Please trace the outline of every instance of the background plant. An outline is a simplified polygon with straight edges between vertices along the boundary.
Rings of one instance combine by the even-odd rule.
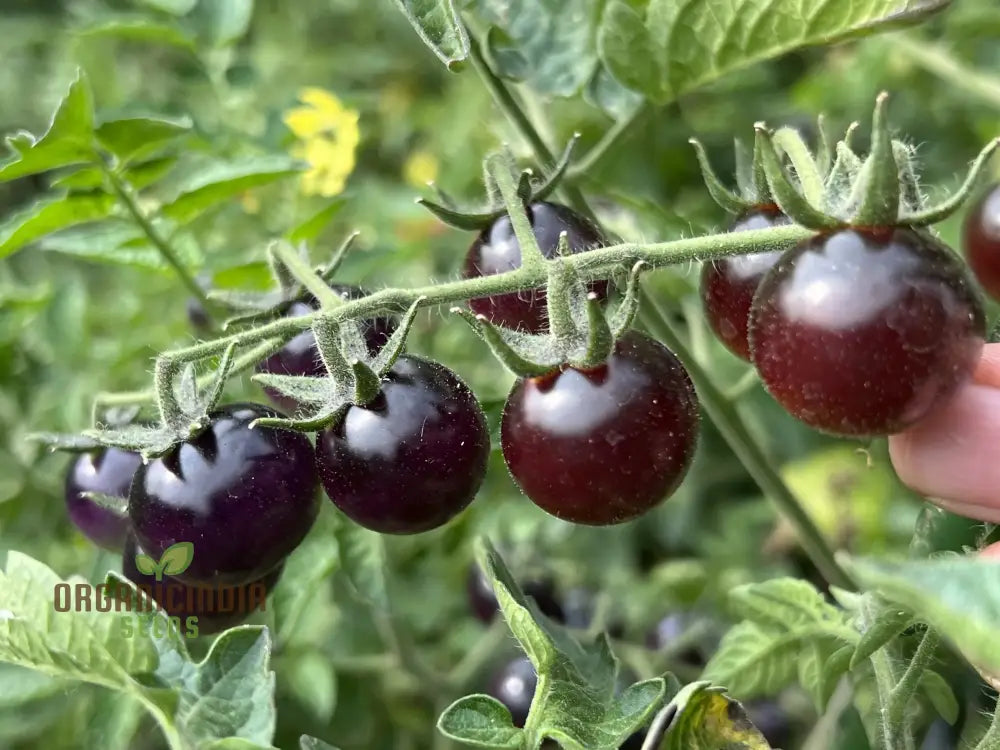
[[[0,227],[0,365],[0,546],[8,550],[0,613],[26,606],[43,611],[55,576],[79,575],[99,583],[119,561],[86,545],[65,520],[58,493],[64,461],[25,439],[34,430],[73,432],[89,425],[93,394],[147,389],[153,356],[194,342],[182,309],[204,275],[217,290],[260,291],[271,283],[263,252],[270,239],[306,240],[320,263],[350,230],[361,229],[357,248],[344,261],[341,278],[374,288],[423,286],[454,278],[470,234],[448,230],[412,201],[431,179],[469,205],[481,199],[480,158],[506,141],[521,160],[544,167],[574,131],[583,134],[563,187],[566,202],[591,205],[607,228],[627,240],[664,241],[706,235],[726,220],[709,199],[686,139],[697,134],[724,175],[732,135],[750,133],[754,121],[811,123],[821,110],[838,132],[867,115],[879,90],[893,90],[893,123],[912,142],[923,144],[924,183],[934,196],[953,186],[973,152],[997,133],[996,10],[960,1],[914,30],[826,46],[880,27],[879,19],[919,20],[935,3],[882,2],[820,23],[745,3],[744,15],[709,23],[712,2],[691,4],[687,18],[672,15],[672,3],[402,2],[438,55],[429,54],[403,16],[366,2],[280,3],[157,2],[109,4],[6,3],[3,19],[4,131],[42,134],[61,101],[54,137],[0,171],[3,180],[32,158],[42,167],[0,184],[5,217]],[[921,506],[895,481],[880,442],[868,446],[870,459],[795,424],[755,388],[726,400],[746,371],[710,337],[696,306],[697,273],[684,264],[646,276],[642,324],[688,359],[708,417],[698,458],[679,494],[641,522],[608,531],[571,527],[544,516],[516,493],[496,456],[480,500],[454,524],[427,536],[380,541],[341,522],[329,508],[289,565],[264,622],[269,631],[237,630],[208,645],[106,640],[101,617],[36,635],[48,676],[5,665],[0,670],[0,739],[11,746],[158,747],[164,740],[139,705],[161,720],[175,746],[294,746],[305,733],[346,748],[444,746],[430,728],[454,699],[481,690],[490,667],[479,641],[513,649],[501,622],[487,633],[465,613],[464,582],[477,534],[501,542],[511,568],[551,570],[563,588],[584,585],[601,592],[601,609],[624,620],[629,638],[614,651],[644,679],[682,666],[635,646],[646,628],[668,611],[696,608],[722,624],[737,623],[704,675],[739,699],[778,694],[814,747],[909,746],[935,715],[964,716],[959,729],[974,745],[983,731],[981,678],[936,644],[938,629],[980,666],[991,667],[996,575],[969,560],[888,562],[888,553],[905,551]],[[408,346],[460,371],[495,419],[511,381],[459,320],[432,312],[417,317]],[[317,85],[359,115],[360,144],[330,138],[313,149],[317,168],[336,175],[357,160],[341,196],[312,195],[296,156],[310,157],[308,134],[288,119]],[[842,610],[787,576],[816,576],[788,531],[803,524],[798,512],[813,520],[815,538],[804,540],[829,577],[838,576],[821,547],[846,549],[861,559],[843,565],[856,582],[882,596],[835,593]],[[668,746],[718,746],[697,718],[724,705],[716,693],[693,681],[672,700],[681,710]],[[982,540],[982,528],[924,510],[914,551],[959,550]],[[212,694],[235,683],[251,687],[222,710]],[[717,46],[725,29],[756,28],[740,44]],[[18,623],[4,622],[4,662],[12,659]],[[166,689],[153,695],[139,678],[153,670]],[[258,395],[255,385],[239,377],[229,395]],[[838,680],[853,665],[854,701]],[[938,227],[954,245],[957,222]],[[781,600],[781,618],[764,610]],[[927,635],[911,621],[932,623]]]

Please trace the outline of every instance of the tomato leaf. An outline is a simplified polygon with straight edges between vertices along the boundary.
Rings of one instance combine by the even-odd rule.
[[[682,689],[664,712],[674,711],[672,717],[657,747],[661,750],[714,750],[719,747],[731,750],[767,750],[771,747],[761,733],[752,723],[740,704],[724,694],[720,688],[711,687],[708,682],[691,683]]]
[[[7,138],[7,145],[14,154],[13,158],[0,164],[0,182],[3,182],[65,166],[91,161],[95,158],[93,134],[93,98],[87,77],[80,71],[57,107],[48,130],[37,140],[30,134],[23,131]]]
[[[525,597],[497,552],[487,540],[480,540],[477,553],[480,566],[491,583],[508,625],[534,666],[538,679],[532,712],[538,734],[555,740],[565,747],[610,750],[617,748],[637,729],[644,724],[664,700],[667,688],[665,679],[657,678],[633,684],[617,695],[618,666],[605,633],[586,643],[578,642],[568,630],[541,614],[534,600]]]
[[[914,612],[916,617],[942,633],[975,665],[991,672],[1000,672],[1000,654],[995,645],[1000,635],[1000,627],[996,615],[1000,608],[1000,562],[973,556],[955,556],[928,560],[887,561],[845,557],[845,562],[853,575],[862,585]]]
[[[490,696],[484,695],[470,695],[460,699],[447,708],[439,718],[437,726],[440,732],[449,738],[472,746],[486,748],[522,748],[524,740],[523,730],[513,727],[511,713],[501,702]]]
[[[643,13],[642,4],[613,0],[605,6],[597,36],[600,56],[609,71],[622,85],[640,92],[655,102],[664,103],[706,85],[734,71],[802,47],[831,43],[911,23],[950,4],[950,0],[878,0],[855,4],[830,3],[825,0],[784,0],[777,2],[716,3],[709,0],[681,3],[672,0],[649,0]]]
[[[145,43],[150,43],[171,46],[192,54],[196,52],[195,40],[192,34],[176,25],[154,21],[144,16],[112,16],[101,19],[89,26],[77,30],[77,34],[82,37],[109,37]]]
[[[340,551],[341,569],[360,596],[379,609],[387,610],[389,606],[387,590],[385,549],[381,535],[366,529],[344,518],[338,518],[336,537]]]
[[[98,141],[123,162],[129,162],[151,157],[161,148],[175,139],[189,133],[192,127],[192,122],[189,118],[132,117],[105,121],[95,131]]]
[[[108,217],[116,200],[103,192],[52,197],[40,200],[27,208],[10,216],[0,223],[0,258],[9,255],[30,243],[60,230],[77,225],[84,224]]]
[[[190,18],[191,23],[198,33],[200,38],[213,47],[224,47],[234,44],[247,33],[252,19],[254,4],[253,0],[228,0],[224,2],[198,2]]]
[[[470,52],[468,36],[464,26],[455,9],[452,0],[395,0],[396,4],[409,21],[425,44],[441,59],[449,69],[457,70],[467,58]]]

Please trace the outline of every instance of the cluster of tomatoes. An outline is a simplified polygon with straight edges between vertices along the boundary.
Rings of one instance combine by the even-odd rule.
[[[472,502],[484,478],[490,445],[486,420],[473,394],[454,372],[435,362],[405,354],[397,359],[373,401],[350,407],[312,443],[301,433],[249,425],[278,411],[259,404],[234,404],[214,411],[208,429],[151,462],[116,447],[80,455],[69,468],[65,491],[71,519],[98,545],[125,550],[124,571],[135,582],[147,582],[133,563],[138,552],[157,557],[177,541],[194,543],[195,559],[177,583],[186,586],[238,587],[277,581],[284,560],[307,534],[318,512],[317,485],[346,515],[369,530],[398,534],[423,532],[446,524]],[[755,365],[767,389],[790,413],[822,431],[851,436],[891,434],[916,422],[957,387],[974,368],[985,338],[985,316],[965,266],[948,248],[928,234],[904,227],[842,230],[818,236],[787,252],[732,257],[704,265],[701,290],[709,323],[728,348]],[[658,342],[634,330],[622,336],[605,362],[588,370],[564,365],[540,377],[518,379],[507,400],[501,422],[501,449],[513,479],[532,501],[554,516],[577,523],[604,525],[635,519],[670,495],[684,478],[699,434],[697,400],[690,378],[676,357]],[[1000,295],[1000,188],[993,189],[969,215],[965,239],[971,265],[988,291]],[[604,244],[598,229],[565,206],[539,201],[525,207],[541,251],[552,258],[565,231],[572,253]],[[546,328],[545,292],[540,290],[470,300],[471,309],[498,325],[538,334]],[[504,272],[520,266],[520,248],[506,215],[484,230],[471,247],[463,270],[467,277]],[[305,331],[257,367],[260,371],[289,375],[323,375],[313,333]],[[762,206],[737,220],[733,232],[788,222],[774,206]],[[373,353],[386,343],[396,324],[390,317],[363,321],[364,339]],[[92,502],[89,492],[128,498],[124,517]],[[289,306],[287,315],[303,315],[315,308],[315,300],[304,299]],[[298,406],[279,393],[268,395],[289,412]],[[365,294],[357,288],[336,286],[346,299]],[[608,284],[598,281],[591,290],[605,297]]]

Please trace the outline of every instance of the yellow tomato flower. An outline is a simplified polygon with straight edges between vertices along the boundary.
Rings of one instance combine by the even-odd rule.
[[[302,176],[301,187],[304,194],[331,197],[343,192],[347,179],[356,165],[356,150],[360,142],[359,113],[347,107],[332,93],[319,88],[310,87],[302,90],[298,97],[304,106],[293,108],[285,113],[284,121],[299,141],[291,150],[292,155],[307,162],[311,168]]]
[[[410,154],[403,166],[403,176],[407,183],[415,187],[422,187],[436,180],[439,170],[439,163],[436,157],[429,151],[422,149],[418,149]]]

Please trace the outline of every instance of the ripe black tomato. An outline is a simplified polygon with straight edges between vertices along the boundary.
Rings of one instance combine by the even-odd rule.
[[[673,354],[659,342],[633,331],[620,338],[607,362],[591,370],[562,369],[545,376],[518,381],[508,397],[501,421],[501,439],[504,458],[514,480],[534,503],[557,518],[582,524],[606,525],[624,522],[642,515],[670,495],[681,482],[693,457],[698,435],[698,412],[696,394],[687,372]]]
[[[240,624],[255,610],[264,610],[265,600],[279,579],[283,570],[282,563],[259,580],[240,586],[207,588],[188,584],[176,578],[165,576],[159,581],[152,575],[143,574],[136,566],[136,555],[143,552],[136,543],[134,536],[129,535],[124,547],[122,566],[123,575],[139,587],[143,595],[151,597],[169,616],[180,618],[180,631],[185,633],[188,617],[196,617],[199,635],[213,634]]]
[[[789,251],[767,275],[758,290],[751,313],[750,337],[753,360],[767,389],[789,413],[817,429],[844,436],[871,436],[895,433],[918,421],[969,377],[980,356],[985,338],[985,317],[978,293],[962,261],[938,240],[904,227],[875,235],[849,229],[814,238]]]
[[[700,284],[702,301],[707,320],[718,338],[731,352],[749,362],[751,358],[748,339],[748,321],[754,294],[764,276],[777,262],[781,256],[782,252],[768,252],[756,254],[732,256],[708,262],[703,265]],[[765,207],[750,212],[739,218],[730,228],[730,232],[748,231],[788,224],[790,220],[775,207]]]
[[[537,684],[537,676],[534,666],[526,656],[520,656],[505,665],[494,677],[487,692],[503,704],[510,711],[514,727],[523,728],[528,716]]]
[[[323,376],[326,371],[318,352],[314,335],[309,329],[293,337],[282,349],[259,363],[256,368],[256,372],[298,376]],[[388,341],[396,327],[396,321],[390,317],[379,317],[361,322],[361,330],[369,350],[374,354]],[[299,317],[315,311],[320,305],[311,294],[291,304],[285,313],[286,317]],[[294,412],[299,405],[294,400],[271,389],[264,389],[268,396],[277,406],[288,412]],[[345,300],[359,299],[369,293],[358,287],[347,285],[335,284],[330,287]]]
[[[130,492],[128,511],[138,543],[149,554],[157,559],[168,546],[185,540],[194,544],[194,559],[189,569],[179,576],[185,582],[207,585],[239,585],[256,581],[275,568],[296,547],[310,529],[318,511],[317,478],[309,439],[301,433],[265,427],[249,428],[252,421],[260,417],[278,415],[274,410],[257,404],[233,404],[211,413],[211,426],[196,437],[175,447],[172,451],[137,470]]]
[[[981,285],[988,294],[995,299],[1000,300],[1000,184],[994,184],[973,206],[966,217],[963,229],[963,245],[968,262]]]
[[[65,481],[65,498],[69,517],[81,532],[97,545],[112,550],[120,549],[125,540],[129,527],[128,517],[103,507],[83,495],[84,492],[95,492],[127,499],[133,476],[142,462],[139,454],[111,447],[95,452],[82,453],[70,464]]]
[[[545,202],[535,202],[525,208],[542,254],[550,258],[556,254],[560,233],[566,231],[570,250],[574,253],[600,246],[605,243],[599,229],[582,216],[562,205]],[[467,254],[463,271],[464,278],[475,278],[514,270],[521,266],[521,250],[508,215],[504,215],[483,231],[473,243]],[[496,324],[537,334],[547,329],[546,293],[542,289],[470,299],[470,308],[477,314],[483,315]],[[603,299],[607,296],[608,282],[596,282],[589,287]]]
[[[415,357],[400,356],[384,380],[380,395],[368,405],[349,407],[340,419],[317,437],[316,462],[325,491],[337,507],[361,526],[384,533],[405,534],[423,532],[445,524],[472,502],[484,478],[491,443],[485,418],[474,395],[455,373],[440,364]]]

